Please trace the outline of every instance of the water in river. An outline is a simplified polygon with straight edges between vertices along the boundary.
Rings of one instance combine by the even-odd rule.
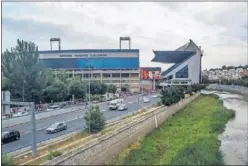
[[[234,119],[230,120],[227,124],[225,130],[219,137],[222,143],[220,148],[224,155],[224,160],[227,165],[248,165],[248,98],[243,96],[226,92],[222,92],[212,91],[214,93],[218,95],[223,102],[225,107],[236,111],[236,115]],[[203,93],[208,93],[210,92],[203,91]]]

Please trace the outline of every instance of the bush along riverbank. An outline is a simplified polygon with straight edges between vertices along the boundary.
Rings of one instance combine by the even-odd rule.
[[[205,164],[210,165],[224,165],[223,157],[219,149],[221,143],[218,139],[218,135],[224,131],[225,125],[235,114],[233,111],[224,107],[222,102],[217,95],[210,94],[212,95],[202,95],[188,106],[182,110],[180,110],[157,129],[154,130],[150,133],[140,142],[138,147],[131,145],[110,162],[106,163],[112,165],[135,165],[133,164],[142,165],[153,165],[166,164],[173,165],[194,164],[201,165]]]

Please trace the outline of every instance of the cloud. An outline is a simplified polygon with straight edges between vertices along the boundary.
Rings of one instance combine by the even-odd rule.
[[[230,3],[226,2],[218,3],[201,2],[197,3],[189,2],[176,3],[170,2],[113,2],[109,3],[99,2],[51,2],[23,3],[17,2],[13,3],[9,3],[3,2],[3,47],[8,48],[15,45],[16,41],[15,37],[34,41],[42,51],[50,48],[49,41],[50,37],[60,37],[62,40],[62,49],[113,48],[119,48],[119,36],[131,36],[131,47],[140,49],[140,61],[141,66],[159,66],[165,69],[170,65],[149,62],[154,57],[152,50],[174,50],[187,42],[191,39],[203,48],[206,56],[203,59],[203,68],[219,67],[225,64],[238,65],[246,63],[247,49],[247,7],[246,3]],[[123,47],[127,48],[128,44],[123,42]],[[21,6],[21,11],[15,9]]]

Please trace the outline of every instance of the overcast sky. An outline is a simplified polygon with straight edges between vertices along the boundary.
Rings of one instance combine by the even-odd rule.
[[[140,49],[140,65],[142,66],[167,68],[172,65],[153,63],[150,62],[154,55],[152,50],[173,50],[188,42],[190,38],[198,45],[204,49],[204,56],[202,61],[203,69],[207,69],[219,67],[223,65],[243,65],[247,64],[247,3],[243,2],[221,2],[223,3],[191,2],[122,2],[95,3],[89,2],[59,2],[48,3],[42,2],[35,3],[33,2],[20,3],[22,2],[2,2],[2,50],[15,46],[17,38],[34,42],[39,46],[39,50],[46,50],[50,49],[50,44],[49,39],[52,37],[60,37],[62,41],[62,49],[115,49],[119,48],[119,36],[131,36],[131,47],[135,49]],[[123,48],[128,48],[128,43],[123,43]]]

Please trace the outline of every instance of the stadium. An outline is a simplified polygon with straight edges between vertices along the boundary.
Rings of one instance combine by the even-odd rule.
[[[155,55],[151,62],[167,63],[170,64],[170,63],[174,63],[175,64],[162,73],[163,77],[163,82],[159,85],[163,86],[176,85],[188,85],[197,84],[201,82],[201,64],[202,52],[203,52],[199,46],[197,46],[190,38],[190,41],[184,45],[180,47],[174,51],[153,51]]]
[[[126,87],[130,92],[140,92],[139,62],[139,49],[131,49],[129,46],[129,49],[121,49],[121,41],[124,38],[120,38],[120,49],[88,49],[66,50],[60,50],[60,45],[58,50],[52,50],[52,44],[51,46],[51,50],[47,51],[39,51],[39,59],[42,64],[46,67],[52,69],[55,73],[59,70],[65,70],[68,74],[70,79],[75,76],[79,76],[83,81],[88,79],[101,81],[107,84],[112,84],[116,85],[118,91],[120,91],[122,87]],[[126,40],[131,39],[126,37]],[[60,43],[60,38],[58,42]]]

